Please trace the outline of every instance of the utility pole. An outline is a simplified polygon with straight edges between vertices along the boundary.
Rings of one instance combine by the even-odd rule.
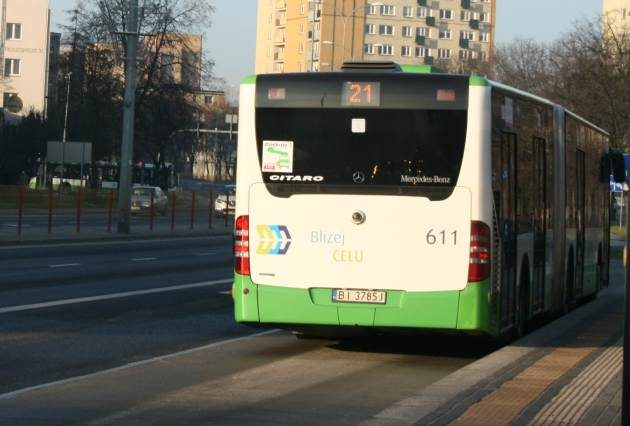
[[[65,166],[65,154],[67,138],[67,122],[69,105],[70,87],[72,72],[69,72],[65,77],[67,85],[66,92],[66,99],[64,119],[64,123],[62,137],[62,156],[61,173],[59,190],[59,194],[63,193],[63,189]]]
[[[118,220],[117,227],[118,233],[130,233],[130,212],[133,164],[134,119],[135,111],[136,69],[138,36],[138,0],[128,0],[129,8],[127,26],[127,30],[125,34],[126,52],[126,61],[125,84],[123,117],[122,140],[120,167],[118,207]]]

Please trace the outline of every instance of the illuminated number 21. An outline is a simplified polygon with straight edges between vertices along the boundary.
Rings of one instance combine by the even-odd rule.
[[[352,93],[350,97],[350,103],[362,103],[361,94],[363,92],[365,92],[366,96],[365,102],[369,104],[372,102],[372,88],[370,84],[362,85],[358,83],[355,83],[350,86]]]

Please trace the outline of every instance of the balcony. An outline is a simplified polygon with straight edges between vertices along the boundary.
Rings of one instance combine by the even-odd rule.
[[[274,3],[275,10],[286,10],[287,8],[287,4],[285,0],[276,0],[275,5]]]
[[[461,48],[468,49],[470,44],[470,41],[467,39],[460,38],[459,41],[459,45]]]
[[[434,17],[426,17],[426,24],[429,26],[435,27],[436,25],[436,18]]]
[[[425,45],[426,40],[425,36],[420,35],[416,35],[416,36],[415,40],[416,44],[421,45]]]
[[[421,6],[426,7],[427,5],[427,0],[417,0],[418,5]]]
[[[424,59],[424,64],[429,65],[433,65],[434,61],[434,57],[432,56],[426,56]]]
[[[469,22],[470,28],[479,30],[479,20],[473,19],[472,18]]]
[[[470,9],[471,7],[471,0],[461,0],[461,7],[464,9]]]

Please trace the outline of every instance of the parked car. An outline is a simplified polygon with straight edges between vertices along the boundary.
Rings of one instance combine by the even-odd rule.
[[[226,185],[219,190],[214,202],[214,209],[216,217],[223,217],[227,214],[234,214],[235,210],[235,195],[236,185]]]
[[[151,200],[151,192],[154,196],[153,202],[154,204],[154,212],[165,216],[168,208],[168,197],[160,187],[143,185],[134,185],[132,189],[131,204],[131,212],[134,213],[150,212]]]

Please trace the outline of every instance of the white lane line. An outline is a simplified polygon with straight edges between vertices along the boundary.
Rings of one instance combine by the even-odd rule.
[[[215,255],[218,253],[212,252],[204,252],[202,253],[197,253],[196,256],[210,256]]]
[[[228,291],[221,291],[217,293],[219,294],[226,295],[230,295],[232,294],[231,290],[226,290]]]
[[[0,395],[0,400],[8,400],[25,393],[33,391],[70,383],[85,379],[92,378],[120,371],[161,361],[173,358],[178,356],[190,354],[201,351],[215,348],[245,340],[279,332],[279,328],[265,331],[246,336],[219,341],[210,344],[189,349],[152,358],[135,362],[112,368],[96,372],[60,380],[42,384],[20,389],[6,393]]]
[[[131,261],[136,262],[153,261],[158,259],[155,257],[147,257],[145,258],[132,258]]]
[[[69,263],[65,264],[61,264],[47,265],[51,268],[56,268],[69,267],[80,266],[80,263]]]
[[[219,239],[225,239],[232,236],[232,232],[229,228],[225,234],[221,234],[205,236],[191,237],[173,237],[166,235],[160,238],[145,239],[139,238],[128,240],[118,240],[108,241],[104,240],[85,242],[75,241],[67,243],[41,244],[29,244],[0,246],[0,250],[30,250],[34,248],[68,247],[85,246],[123,245],[144,244],[159,244],[168,241],[212,240]]]
[[[233,278],[225,279],[172,286],[155,288],[140,290],[93,296],[52,301],[24,305],[12,306],[0,308],[0,314],[13,312],[17,312],[43,308],[68,305],[89,302],[107,300],[134,296],[167,292],[196,288],[228,283],[232,282]]]

